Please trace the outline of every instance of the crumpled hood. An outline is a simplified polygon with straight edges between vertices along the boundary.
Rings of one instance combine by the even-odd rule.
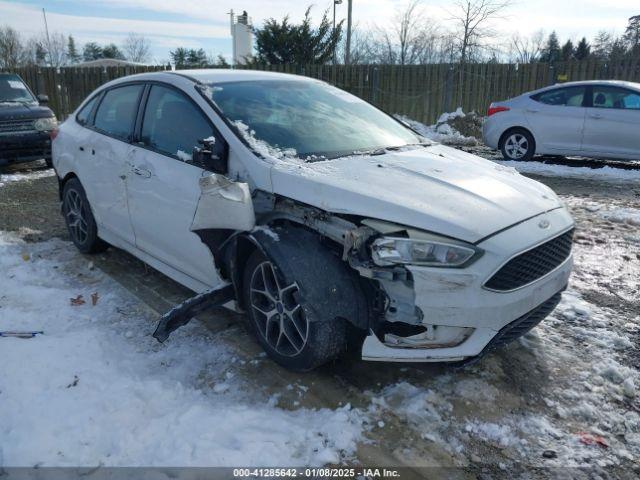
[[[522,176],[513,169],[449,147],[434,145],[430,147],[373,156],[356,156],[300,165],[284,162],[275,163],[271,172],[274,193],[335,213],[349,214],[384,220],[433,232],[474,243],[485,237],[526,219],[563,205],[552,190],[540,183]]]

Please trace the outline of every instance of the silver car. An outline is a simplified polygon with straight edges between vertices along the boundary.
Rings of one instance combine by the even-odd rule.
[[[640,84],[620,81],[585,81],[558,84],[521,95],[507,101],[491,103],[483,128],[483,141],[490,148],[501,151],[506,160],[531,160],[535,154],[554,155],[573,155],[598,158],[627,159],[640,160]]]

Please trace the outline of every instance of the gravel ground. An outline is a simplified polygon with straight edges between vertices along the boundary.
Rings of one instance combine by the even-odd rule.
[[[359,448],[356,462],[381,465],[465,466],[473,476],[485,474],[517,478],[528,467],[542,467],[525,478],[546,478],[555,473],[637,479],[640,450],[640,356],[637,349],[640,342],[640,182],[571,178],[529,175],[553,188],[569,206],[576,220],[575,269],[569,289],[555,313],[522,340],[460,371],[445,365],[411,365],[371,364],[350,357],[306,375],[293,374],[274,366],[246,336],[241,316],[227,312],[212,312],[201,319],[217,339],[235,350],[240,360],[227,368],[258,395],[275,396],[283,408],[318,407],[334,408],[348,403],[366,413],[368,420],[367,439]],[[59,214],[56,178],[42,166],[31,164],[9,172],[19,177],[0,176],[0,230],[17,232],[29,242],[39,242],[52,237],[68,238]],[[113,250],[87,259],[127,288],[147,306],[160,313],[190,295],[187,291],[124,252]],[[206,389],[211,374],[203,370],[198,388]],[[485,149],[474,147],[473,152],[492,159],[494,155]]]

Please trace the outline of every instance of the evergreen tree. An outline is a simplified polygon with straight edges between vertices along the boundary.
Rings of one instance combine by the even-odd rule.
[[[201,48],[197,50],[191,48],[188,52],[186,61],[189,68],[196,68],[203,67],[207,66],[208,61],[207,60],[207,56],[204,50]]]
[[[561,51],[559,41],[557,35],[554,30],[549,36],[546,44],[542,52],[541,57],[541,61],[549,63],[557,62],[561,56]]]
[[[560,51],[560,57],[562,61],[566,62],[574,59],[574,48],[573,44],[571,40],[567,40],[567,41],[562,47]]]
[[[585,60],[589,58],[591,54],[591,46],[587,42],[586,38],[583,37],[578,44],[575,50],[574,55],[577,60]]]
[[[36,42],[35,49],[35,59],[36,65],[44,66],[47,62],[47,52],[41,42]]]
[[[338,24],[334,30],[328,16],[329,12],[325,11],[318,27],[313,27],[311,17],[311,7],[308,7],[302,23],[298,25],[291,24],[287,16],[280,22],[272,18],[266,21],[262,28],[255,30],[257,55],[254,61],[258,63],[277,64],[323,64],[331,61],[342,34],[342,21]]]
[[[89,42],[84,45],[83,52],[83,60],[86,62],[96,60],[104,57],[103,50],[101,46],[94,42]]]
[[[73,36],[69,34],[68,38],[67,49],[67,56],[69,63],[74,64],[80,62],[80,56],[77,50]]]
[[[102,53],[104,58],[124,60],[125,58],[124,54],[120,50],[117,45],[112,43],[103,47]]]
[[[188,51],[187,48],[179,47],[169,53],[176,69],[182,69],[186,67]]]
[[[605,31],[600,31],[597,35],[593,41],[592,54],[596,59],[603,61],[609,59],[611,51],[613,40],[612,35]]]
[[[627,45],[630,50],[632,50],[640,46],[640,15],[636,15],[629,18],[629,22],[624,34],[623,38]]]

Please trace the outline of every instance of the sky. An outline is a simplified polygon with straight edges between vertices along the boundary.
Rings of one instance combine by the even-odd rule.
[[[220,53],[229,58],[231,53],[231,42],[228,13],[232,8],[237,12],[247,10],[255,25],[259,26],[270,17],[281,18],[288,14],[293,21],[301,19],[307,6],[313,4],[315,17],[319,18],[324,10],[332,7],[332,0],[60,0],[0,0],[0,26],[8,25],[20,31],[25,37],[40,34],[44,29],[41,9],[45,7],[50,31],[73,35],[80,44],[90,41],[121,44],[130,31],[144,35],[151,42],[153,62],[166,62],[169,58],[169,51],[179,46],[190,48],[202,48],[209,54],[216,55]],[[515,0],[500,19],[495,20],[493,28],[507,39],[515,32],[526,35],[542,29],[546,32],[556,30],[562,40],[576,40],[585,35],[590,40],[600,29],[622,34],[630,16],[640,14],[640,0]],[[397,10],[406,4],[406,0],[353,0],[353,18],[360,28],[389,26]],[[427,20],[451,27],[451,0],[422,0]],[[338,21],[346,16],[347,9],[345,0],[337,8]]]

